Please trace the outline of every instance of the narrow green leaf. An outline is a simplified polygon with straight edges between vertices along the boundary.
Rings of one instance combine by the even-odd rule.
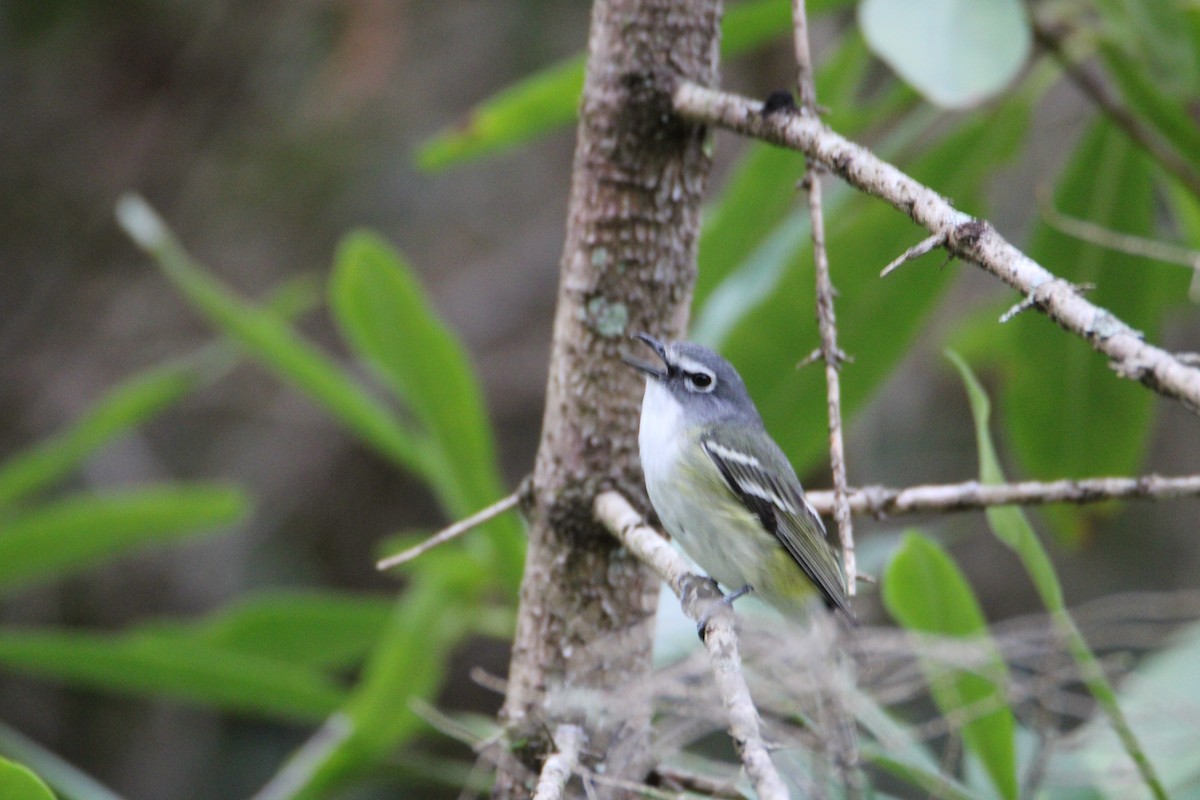
[[[1120,702],[1174,800],[1196,797],[1200,772],[1200,749],[1194,746],[1200,734],[1200,716],[1189,711],[1200,707],[1200,683],[1195,680],[1196,666],[1200,661],[1200,626],[1194,622],[1171,635],[1170,640],[1155,647],[1121,682]],[[1061,757],[1050,761],[1047,783],[1062,782],[1069,774],[1077,784],[1085,775],[1093,785],[1105,787],[1108,797],[1136,797],[1144,795],[1136,768],[1124,758],[1123,747],[1102,716],[1095,716],[1071,733],[1071,741]]]
[[[945,800],[979,800],[978,796],[960,783],[936,771],[895,757],[871,745],[866,745],[861,748],[860,758],[866,763],[876,765],[894,777],[904,781],[926,793],[930,797]]]
[[[956,668],[924,656],[921,663],[935,701],[944,717],[966,717],[960,729],[967,748],[980,760],[1000,797],[1012,799],[1019,795],[1016,764],[1015,719],[1006,699],[1007,669],[988,633],[986,621],[968,582],[948,555],[938,545],[914,532],[907,533],[889,564],[882,583],[882,598],[889,612],[908,630],[965,640],[980,651],[979,666],[970,670]]]
[[[470,628],[470,596],[430,578],[436,577],[436,570],[419,575],[397,604],[382,639],[349,701],[324,724],[323,732],[309,742],[263,791],[261,795],[296,800],[320,800],[348,774],[395,750],[424,726],[409,704],[413,699],[431,701],[444,678],[444,664],[454,643]]]
[[[18,764],[0,757],[0,798],[7,800],[55,800],[54,795],[45,784],[30,769]]]
[[[53,790],[63,800],[122,800],[119,796],[94,778],[12,727],[0,722],[0,753],[33,769]],[[0,793],[0,797],[8,799],[8,795]]]
[[[465,119],[440,132],[420,146],[416,154],[416,163],[422,170],[435,171],[505,150],[571,122],[575,117],[584,79],[584,56],[578,55],[561,61],[507,87],[471,110]]]
[[[159,637],[174,636],[203,643],[222,650],[316,668],[340,668],[356,665],[367,655],[386,627],[394,602],[388,599],[315,591],[270,591],[248,596],[194,624],[171,622],[142,626],[141,632]]]
[[[0,666],[35,677],[63,681],[71,685],[138,696],[166,696],[228,711],[304,721],[317,720],[334,710],[345,693],[323,674],[300,665],[233,652],[177,637],[139,634],[112,636],[70,631],[23,630],[0,628]]]
[[[1042,478],[1078,478],[1101,474],[1130,474],[1139,471],[1154,418],[1155,396],[1134,382],[1118,379],[1101,356],[1039,314],[1024,314],[1007,324],[994,340],[1006,374],[1003,397],[1005,428],[1023,472]],[[1088,298],[1156,340],[1166,304],[1184,299],[1188,275],[1178,268],[1100,248],[1039,223],[1030,241],[1029,254],[1071,282],[1095,284]],[[1100,119],[1079,144],[1058,185],[1054,202],[1060,211],[1118,231],[1145,236],[1154,236],[1154,189],[1148,162],[1117,129]],[[1091,511],[1058,507],[1049,516],[1069,534],[1078,534]]]
[[[180,363],[158,368],[128,380],[111,391],[95,406],[67,430],[6,461],[0,468],[0,506],[9,505],[57,481],[76,467],[87,457],[113,438],[174,404],[201,384],[210,372],[193,363]]]
[[[438,474],[443,494],[453,500],[449,511],[458,515],[471,513],[500,495],[489,425],[481,393],[465,351],[433,310],[412,271],[399,254],[376,235],[361,230],[348,235],[339,246],[330,285],[332,312],[345,337],[395,395],[406,403],[430,434],[440,456]]]
[[[510,85],[474,107],[463,120],[439,132],[418,147],[415,160],[421,169],[436,171],[500,152],[543,135],[575,120],[584,81],[585,57],[581,54],[560,61]],[[726,58],[748,51],[790,30],[791,20],[789,7],[774,0],[750,0],[730,6],[723,21],[722,55]],[[851,0],[815,0],[809,3],[809,15],[814,16],[850,4]]]
[[[947,800],[978,800],[978,795],[951,776],[945,774],[945,765],[936,760],[923,742],[918,740],[912,730],[897,722],[877,700],[858,687],[846,686],[846,697],[858,723],[871,737],[860,744],[860,757],[864,762],[874,764],[896,777],[927,792],[930,796]]]
[[[989,525],[997,538],[1015,552],[1038,592],[1069,652],[1079,669],[1085,684],[1095,698],[1119,737],[1126,752],[1137,766],[1147,787],[1157,800],[1166,800],[1166,793],[1154,767],[1127,721],[1113,689],[1066,607],[1061,586],[1049,557],[1020,507],[992,507],[985,512]],[[946,355],[959,371],[966,388],[974,420],[980,465],[980,481],[986,484],[1002,483],[1004,478],[992,441],[989,427],[990,403],[985,392],[968,365],[955,352],[947,351]]]
[[[495,461],[491,428],[480,387],[465,350],[431,306],[412,270],[397,252],[375,234],[359,231],[346,236],[339,248],[329,289],[333,314],[347,340],[385,384],[412,411],[429,436],[429,476],[450,515],[459,517],[476,512],[504,494]],[[503,515],[484,527],[495,533],[495,551],[485,550],[480,536],[473,536],[467,546],[476,548],[478,555],[495,566],[512,587],[518,582],[523,560],[523,540],[520,523],[513,515]]]
[[[164,273],[191,303],[217,327],[286,381],[297,387],[363,440],[399,464],[423,476],[429,473],[427,444],[400,423],[393,413],[364,391],[348,376],[315,348],[297,335],[280,315],[248,303],[223,286],[190,258],[154,210],[138,195],[124,195],[118,203],[117,216],[124,229],[139,246],[154,258]]]
[[[113,494],[76,496],[0,520],[0,587],[8,591],[39,581],[72,573],[120,556],[135,548],[202,534],[242,519],[248,511],[249,501],[239,489],[223,486],[179,485],[175,486],[147,487]]]
[[[0,506],[10,505],[52,485],[78,466],[81,462],[111,440],[135,426],[143,423],[177,402],[185,395],[221,376],[233,362],[228,346],[217,344],[202,349],[192,356],[132,377],[111,390],[68,429],[10,458],[0,466]],[[269,306],[285,318],[297,316],[314,306],[314,294],[309,280],[297,279],[286,283],[268,299]]]
[[[1186,104],[1188,99],[1194,102],[1195,98],[1177,99],[1164,90],[1161,82],[1148,71],[1146,63],[1142,59],[1132,57],[1122,48],[1109,41],[1101,41],[1100,51],[1105,63],[1125,101],[1140,114],[1142,119],[1151,123],[1173,147],[1175,151],[1194,164],[1200,165],[1200,134]]]

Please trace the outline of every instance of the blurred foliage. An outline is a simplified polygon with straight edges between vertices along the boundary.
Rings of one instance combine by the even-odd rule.
[[[145,202],[130,195],[118,207],[121,224],[222,339],[194,356],[137,375],[114,389],[68,429],[0,462],[0,593],[64,578],[146,548],[250,521],[251,497],[234,485],[182,483],[83,494],[62,487],[100,449],[222,377],[241,358],[258,362],[376,453],[427,485],[448,520],[471,513],[503,495],[492,426],[466,349],[438,316],[404,257],[375,233],[351,232],[336,251],[325,298],[349,356],[327,353],[298,331],[293,318],[310,303],[291,291],[263,304],[244,298],[193,259]],[[283,766],[263,798],[318,798],[365,775],[436,773],[453,782],[471,778],[464,764],[425,762],[414,741],[428,726],[419,711],[435,699],[455,648],[469,635],[493,635],[511,620],[524,552],[521,523],[510,514],[404,570],[405,586],[394,601],[320,590],[253,593],[199,620],[154,620],[116,632],[0,626],[0,667],[99,691],[158,696],[255,718],[321,724],[317,734]],[[1032,114],[1061,76],[1043,61],[1023,65],[1029,23],[1009,0],[970,5],[973,14],[1001,8],[1006,36],[984,40],[1005,68],[977,71],[966,89],[937,82],[960,79],[961,42],[951,33],[889,59],[912,87],[883,72],[849,16],[849,0],[823,0],[808,8],[834,34],[816,80],[829,125],[864,142],[971,213],[987,216],[987,181],[1026,145]],[[807,224],[796,209],[795,187],[805,162],[796,154],[751,144],[741,154],[704,215],[694,319],[695,336],[719,348],[738,365],[770,428],[803,474],[824,460],[825,398],[821,371],[791,367],[817,343]],[[864,735],[863,759],[915,790],[939,797],[1017,797],[1031,771],[1020,745],[1032,735],[1006,694],[1007,670],[970,586],[946,551],[925,534],[899,541],[883,579],[882,600],[907,630],[980,644],[974,668],[922,659],[932,699],[968,752],[963,769],[946,769],[931,745],[912,734],[900,714],[861,697],[854,710]],[[1156,398],[1139,386],[1118,380],[1088,345],[1029,313],[1000,328],[990,307],[953,334],[972,360],[1003,376],[1001,432],[1023,474],[1045,479],[1138,471],[1155,416]],[[842,347],[856,359],[842,373],[843,408],[851,416],[868,405],[923,334],[961,269],[929,270],[934,254],[880,282],[878,270],[924,234],[891,208],[830,183],[826,208]],[[1185,161],[1200,168],[1200,138],[1193,117],[1200,93],[1200,16],[1194,6],[1163,0],[1098,0],[1069,19],[1064,34],[1089,46],[1126,105]],[[1185,180],[1110,123],[1097,120],[1075,146],[1051,194],[1058,210],[1119,231],[1154,237],[1176,229],[1200,243],[1200,202]],[[1138,766],[1145,787],[1162,794],[1155,767],[1173,791],[1196,793],[1196,768],[1124,717],[1125,698],[1113,689],[1066,608],[1065,594],[1045,549],[1019,509],[992,509],[988,523],[1025,569],[1120,748],[1099,734],[1097,721],[1047,770],[1119,756]],[[436,171],[525,145],[573,120],[585,69],[582,54],[552,65],[485,100],[460,124],[431,138],[416,154],[421,167]],[[1097,284],[1092,298],[1155,339],[1169,311],[1185,303],[1186,272],[1081,242],[1040,221],[1026,244],[1030,255],[1069,280]],[[780,0],[749,0],[731,5],[724,23],[723,54],[731,57],[789,36],[790,11]],[[1129,694],[1138,705],[1168,687],[1194,703],[1179,666],[1195,649],[1194,635],[1138,670]],[[1003,481],[983,389],[959,360],[975,419],[981,482]],[[29,770],[0,760],[0,797],[48,797]],[[111,797],[47,759],[35,766],[64,797]],[[1016,82],[985,108],[949,116],[921,99],[960,103],[997,90]],[[1096,769],[1091,784],[1047,786],[1039,797],[1103,796],[1103,771]],[[26,2],[18,27],[28,36],[73,4],[53,3],[38,13]],[[1079,534],[1091,512],[1070,509],[1053,515],[1057,530]],[[18,740],[0,732],[0,751],[33,764]],[[952,14],[962,3],[929,3],[930,14]],[[896,62],[919,55],[918,78]]]
[[[1019,796],[1015,744],[1015,718],[1003,694],[1008,672],[998,650],[988,637],[986,620],[966,579],[948,555],[934,542],[910,531],[895,552],[882,581],[882,597],[889,612],[908,630],[971,640],[980,658],[965,668],[951,669],[931,659],[923,662],[933,698],[944,716],[966,715],[968,719],[960,731],[965,745],[983,764],[999,797],[1012,799]]]
[[[0,796],[10,800],[54,800],[54,795],[44,783],[29,769],[19,764],[0,758]]]

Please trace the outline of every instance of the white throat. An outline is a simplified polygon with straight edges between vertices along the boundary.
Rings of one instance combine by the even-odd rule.
[[[639,452],[647,484],[653,500],[654,487],[650,486],[666,480],[674,471],[680,448],[686,439],[685,423],[681,404],[660,382],[652,378],[648,378],[642,406],[639,431]]]

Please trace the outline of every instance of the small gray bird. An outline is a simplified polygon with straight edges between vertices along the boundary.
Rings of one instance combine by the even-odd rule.
[[[654,350],[664,366],[623,359],[647,376],[639,429],[639,450],[649,497],[665,529],[707,574],[738,596],[751,590],[786,615],[799,614],[817,592],[826,605],[853,620],[841,562],[828,542],[821,518],[808,502],[792,465],[766,430],[739,374],[730,363],[702,345],[685,342],[662,342],[646,334],[634,334]]]

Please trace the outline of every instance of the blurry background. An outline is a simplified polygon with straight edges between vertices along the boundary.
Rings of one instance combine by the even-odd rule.
[[[9,0],[0,20],[0,459],[62,428],[122,379],[213,340],[213,332],[116,228],[112,209],[120,191],[139,190],[161,211],[194,256],[240,292],[261,299],[287,278],[305,274],[323,283],[338,239],[355,226],[373,227],[406,254],[447,323],[464,340],[482,379],[508,486],[528,472],[536,448],[573,142],[570,127],[497,158],[431,175],[414,167],[414,146],[514,80],[585,47],[589,3],[522,0],[499,3],[342,0],[261,3]],[[221,478],[243,485],[256,502],[253,516],[224,535],[145,552],[88,573],[4,597],[4,623],[114,630],[162,616],[198,616],[252,589],[316,585],[389,596],[399,584],[372,569],[381,537],[447,523],[425,488],[349,437],[305,399],[252,364],[244,365],[88,460],[72,487],[113,487],[174,479]],[[246,797],[266,781],[309,729],[214,713],[169,700],[129,699],[0,672],[0,718],[132,798]],[[908,357],[848,429],[850,482],[898,485],[965,480],[977,474],[973,431],[959,380],[946,367],[939,349],[966,312],[1013,302],[1013,294],[974,269],[957,264],[944,268],[961,274]],[[1133,505],[1090,518],[1079,544],[1055,550],[1070,603],[1118,592],[1192,586],[1200,561],[1196,500]],[[1033,188],[1057,171],[1094,112],[1070,86],[1058,85],[1040,102],[1026,149],[988,182],[991,219],[1019,244],[1033,222]],[[991,537],[974,536],[954,551],[995,620],[1037,609],[1031,588]],[[1175,475],[1196,470],[1200,426],[1174,402],[1162,402],[1144,469]],[[493,713],[500,700],[466,678],[475,664],[502,675],[508,658],[501,644],[479,638],[456,654],[442,703]],[[782,40],[722,68],[725,86],[759,97],[793,80],[790,47]],[[1200,349],[1200,319],[1193,308],[1165,319],[1162,339],[1168,349]],[[323,307],[301,318],[305,335],[349,363]],[[858,533],[863,551],[881,551],[907,523],[862,521]],[[950,541],[982,527],[979,514],[936,521]],[[714,188],[744,146],[721,134]],[[788,370],[816,341],[781,342],[777,369]],[[849,264],[833,251],[833,268],[878,271],[884,264]],[[828,486],[825,466],[808,473],[806,484]],[[830,33],[852,22],[846,16],[821,22]]]

